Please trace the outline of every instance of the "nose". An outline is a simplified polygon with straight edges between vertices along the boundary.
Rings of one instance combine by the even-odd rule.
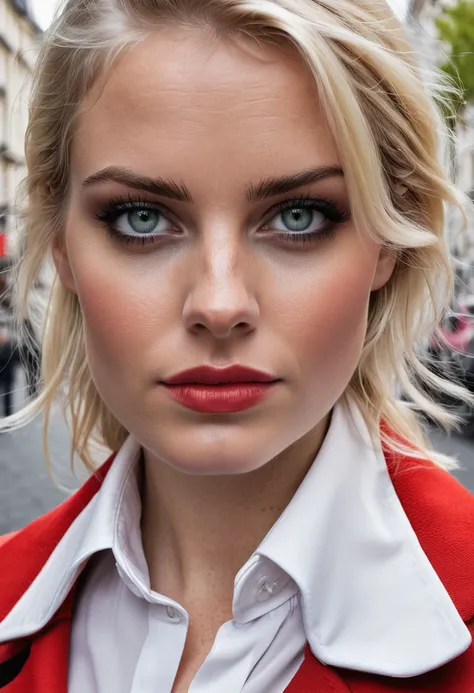
[[[186,328],[195,334],[207,332],[217,339],[222,340],[227,339],[234,335],[245,335],[255,330],[258,324],[260,310],[255,294],[249,287],[250,281],[245,277],[244,258],[239,261],[228,257],[229,253],[214,254],[209,260],[195,267],[195,279],[185,301],[183,309],[183,319]]]

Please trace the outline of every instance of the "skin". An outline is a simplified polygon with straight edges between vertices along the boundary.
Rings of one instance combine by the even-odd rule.
[[[287,227],[278,211],[268,212],[282,201],[310,195],[331,199],[341,210],[351,210],[343,176],[334,176],[255,203],[245,198],[245,187],[271,177],[289,175],[317,167],[341,165],[335,143],[322,113],[311,77],[292,50],[210,38],[203,30],[176,28],[149,38],[120,59],[101,95],[92,93],[80,117],[71,152],[70,189],[64,233],[54,250],[61,282],[80,297],[91,373],[105,404],[144,447],[144,472],[142,534],[152,588],[178,600],[190,613],[190,631],[174,691],[184,691],[208,651],[219,626],[230,617],[234,577],[289,502],[317,453],[327,429],[331,408],[345,390],[358,363],[366,331],[369,296],[389,280],[396,261],[348,219],[334,226],[334,236],[301,244],[279,239],[276,232]],[[203,363],[221,366],[238,363],[261,369],[282,380],[261,404],[245,412],[221,415],[198,414],[176,403],[156,381]],[[144,245],[126,245],[111,237],[95,216],[113,198],[138,192],[117,182],[100,182],[83,187],[85,179],[110,166],[123,167],[140,175],[170,179],[187,187],[194,202],[172,201],[141,191],[139,198],[166,206],[169,218],[160,222],[167,240]],[[314,229],[325,219],[316,211]]]

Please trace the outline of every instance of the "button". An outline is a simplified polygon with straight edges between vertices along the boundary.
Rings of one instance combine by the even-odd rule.
[[[282,585],[282,581],[278,579],[274,580],[266,576],[264,576],[258,580],[257,585],[257,591],[256,598],[258,602],[266,601],[274,595],[278,594],[281,589]]]
[[[233,607],[233,613],[235,621],[242,624],[247,623],[278,607],[287,601],[298,592],[298,587],[284,570],[272,560],[260,555],[257,560],[251,560],[238,574],[234,591]]]
[[[168,616],[170,620],[176,621],[176,622],[180,620],[180,616],[175,608],[169,605],[167,606],[166,607],[166,611]]]

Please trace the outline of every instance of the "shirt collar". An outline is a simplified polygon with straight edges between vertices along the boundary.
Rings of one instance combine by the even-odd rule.
[[[235,578],[234,617],[243,623],[279,605],[300,590],[306,637],[313,653],[320,661],[330,665],[396,677],[415,676],[438,667],[465,651],[471,643],[469,632],[424,553],[395,493],[381,448],[373,445],[360,412],[354,404],[341,401],[334,408],[328,433],[314,462],[289,505],[255,552]],[[149,590],[148,575],[140,540],[140,506],[137,479],[139,444],[130,436],[117,455],[98,493],[71,526],[31,586],[0,625],[0,642],[32,634],[44,626],[57,610],[88,559],[100,550],[113,549],[122,578],[146,597]]]
[[[131,481],[140,448],[135,439],[129,436],[117,454],[98,492],[74,521],[47,560],[39,574],[5,618],[0,624],[0,643],[28,636],[41,630],[52,618],[66,597],[90,557],[99,552],[113,547],[117,525],[117,516],[122,506],[122,499]]]
[[[464,652],[471,644],[471,636],[447,592],[423,551],[395,492],[380,444],[374,445],[360,411],[353,402],[341,401],[334,409],[329,430],[315,461],[287,508],[256,551],[282,568],[295,582],[300,590],[306,635],[313,654],[322,662],[335,666],[395,677],[412,677],[439,667]]]

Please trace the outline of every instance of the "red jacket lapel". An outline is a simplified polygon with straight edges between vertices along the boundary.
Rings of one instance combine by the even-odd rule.
[[[74,590],[72,590],[52,621],[34,638],[30,642],[26,641],[4,645],[0,645],[0,663],[5,660],[7,664],[4,671],[0,665],[0,688],[5,685],[9,693],[67,693],[70,632],[74,598]],[[12,660],[12,652],[16,653]]]
[[[449,594],[462,618],[466,623],[474,617],[474,496],[467,490],[452,476],[433,464],[408,458],[401,459],[385,451],[388,468],[397,494],[422,547]]]
[[[448,474],[429,463],[393,455],[385,451],[388,467],[398,496],[423,548],[465,622],[474,620],[474,550],[472,544],[474,533],[474,497]],[[97,492],[112,462],[112,457],[79,491],[57,508],[19,532],[0,539],[0,565],[16,567],[0,574],[0,621],[5,617],[33,581],[68,528]],[[474,650],[472,645],[466,653],[441,669],[416,679],[391,679],[335,670],[319,663],[308,650],[304,663],[285,693],[388,693],[392,691],[446,693],[474,693]],[[0,678],[7,669],[1,665],[8,660],[11,674],[15,674],[15,667],[22,671],[8,686],[8,693],[66,693],[70,626],[74,596],[72,592],[61,609],[47,626],[29,642],[0,644]]]
[[[114,458],[114,454],[76,493],[51,512],[39,518],[21,531],[0,537],[0,565],[9,568],[0,572],[0,622],[5,618],[39,573],[56,546],[74,521],[98,491]],[[67,693],[68,654],[74,594],[73,589],[52,621],[32,639],[0,644],[0,689],[8,686],[8,693]]]

